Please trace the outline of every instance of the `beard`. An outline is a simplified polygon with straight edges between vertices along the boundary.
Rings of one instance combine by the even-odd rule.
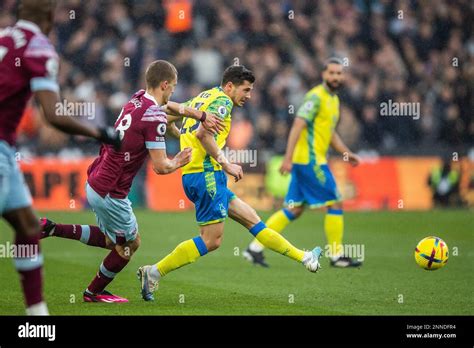
[[[342,83],[340,82],[330,82],[326,80],[326,84],[331,90],[336,91],[340,89],[342,85]]]

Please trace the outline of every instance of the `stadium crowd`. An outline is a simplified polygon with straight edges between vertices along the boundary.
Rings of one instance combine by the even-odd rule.
[[[251,102],[233,112],[233,130],[227,144],[234,149],[252,148],[266,151],[271,154],[284,152],[290,124],[305,93],[310,87],[320,82],[320,70],[325,59],[334,55],[341,57],[346,65],[346,86],[341,92],[341,120],[338,130],[347,144],[355,149],[375,151],[382,154],[407,154],[419,151],[429,154],[442,146],[457,151],[464,151],[474,145],[473,97],[474,65],[474,38],[469,16],[473,9],[470,0],[405,1],[401,0],[310,0],[245,0],[239,1],[183,0],[93,1],[66,0],[57,2],[56,25],[51,37],[61,55],[61,64],[59,76],[63,99],[69,102],[93,102],[94,117],[76,115],[99,125],[112,124],[133,92],[144,86],[143,76],[146,65],[156,59],[167,59],[175,64],[179,72],[178,86],[173,97],[174,101],[185,101],[205,88],[219,84],[222,71],[226,66],[236,63],[244,64],[255,72],[257,78]],[[36,153],[96,153],[98,147],[84,139],[69,138],[43,125],[33,105],[21,126],[20,144]],[[390,101],[420,103],[420,118],[381,116],[381,103]],[[0,28],[15,23],[15,0],[4,0],[0,5]],[[173,140],[168,148],[175,153],[179,145]]]

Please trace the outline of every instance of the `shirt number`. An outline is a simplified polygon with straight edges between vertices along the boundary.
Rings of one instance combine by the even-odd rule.
[[[180,134],[185,134],[189,129],[189,132],[192,132],[198,128],[200,124],[200,121],[196,121],[196,123],[190,127],[188,128],[186,127],[186,123],[188,119],[187,117],[185,118],[184,118],[182,126],[180,130]]]
[[[116,126],[116,130],[119,131],[119,135],[121,140],[123,140],[125,133],[126,130],[130,128],[132,121],[132,119],[131,114],[126,114],[122,116],[123,112],[123,108],[117,120],[118,121],[118,125]]]

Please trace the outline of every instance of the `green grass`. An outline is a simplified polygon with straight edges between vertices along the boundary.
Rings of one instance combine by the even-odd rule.
[[[322,261],[323,268],[318,274],[311,274],[301,265],[270,251],[265,251],[271,268],[265,269],[251,265],[235,252],[244,250],[252,236],[234,221],[227,221],[223,244],[221,248],[194,263],[169,274],[162,280],[154,303],[146,303],[141,300],[135,272],[140,265],[154,263],[171,251],[180,242],[198,235],[193,212],[171,214],[146,211],[136,211],[143,244],[128,266],[121,272],[108,289],[131,300],[126,304],[91,304],[82,302],[81,293],[96,273],[98,266],[106,254],[105,250],[86,246],[76,241],[54,238],[43,240],[42,247],[45,257],[45,295],[51,314],[66,315],[384,315],[473,315],[474,224],[471,211],[347,213],[345,219],[345,242],[365,244],[365,263],[360,269],[336,269],[329,267],[327,259]],[[447,242],[451,252],[449,261],[443,269],[432,272],[422,270],[414,262],[413,251],[417,242],[428,235],[438,235]],[[325,243],[322,213],[308,212],[286,229],[285,236],[297,246],[308,249]],[[24,311],[18,278],[10,259],[2,258],[0,262],[0,315],[22,315]],[[49,218],[62,223],[94,224],[93,213],[58,213],[48,213]],[[0,244],[12,239],[13,235],[0,220]],[[404,296],[403,303],[399,303],[400,295]],[[265,219],[270,214],[261,214]],[[459,255],[454,256],[455,247]]]

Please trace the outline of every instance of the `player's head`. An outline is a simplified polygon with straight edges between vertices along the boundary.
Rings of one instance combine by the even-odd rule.
[[[54,18],[54,13],[56,5],[56,0],[20,0],[18,7],[18,18],[26,20],[33,22],[39,26],[43,33],[47,35],[51,30],[53,26]]]
[[[161,104],[166,104],[173,93],[177,83],[177,71],[173,64],[167,61],[163,60],[156,60],[149,65],[147,69],[145,74],[146,86],[147,91],[151,91],[153,95],[158,96],[162,100],[157,100]]]
[[[337,90],[342,86],[343,80],[343,64],[340,58],[332,57],[327,59],[324,66],[322,74],[323,80],[328,87],[333,91]]]
[[[251,92],[253,88],[253,84],[255,81],[255,77],[251,71],[241,65],[232,65],[227,68],[224,72],[221,84],[221,86],[226,94],[230,97],[234,104],[238,106],[243,106],[247,100],[251,98]]]

